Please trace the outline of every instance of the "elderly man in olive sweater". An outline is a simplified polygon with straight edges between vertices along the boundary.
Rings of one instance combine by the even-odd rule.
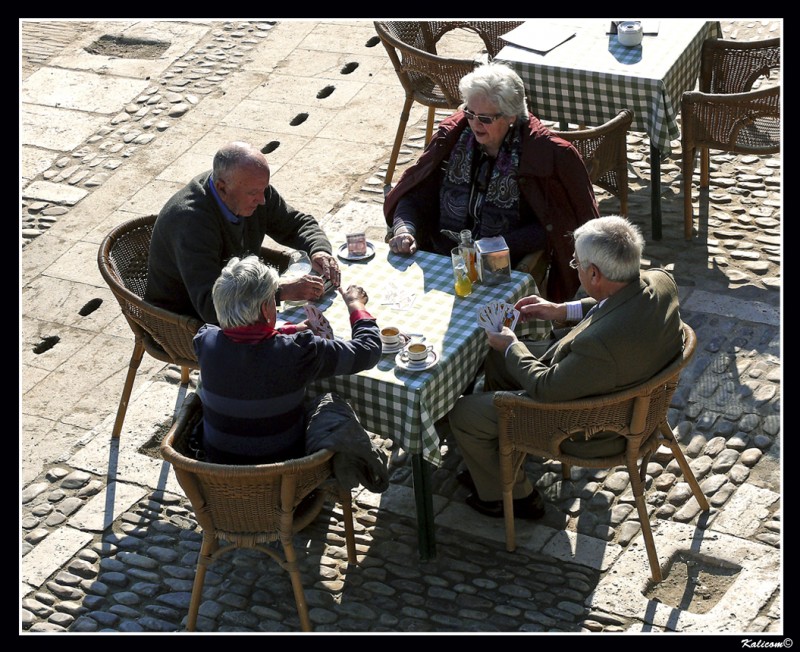
[[[323,293],[326,279],[336,288],[340,284],[340,272],[329,241],[315,218],[292,208],[270,184],[270,168],[264,155],[259,149],[247,143],[233,142],[225,145],[215,155],[212,170],[197,176],[167,202],[156,220],[150,247],[146,301],[180,314],[196,316],[207,323],[218,324],[211,294],[212,287],[229,258],[254,254],[279,267],[286,264],[285,260],[275,259],[261,246],[266,236],[287,247],[308,252],[316,273],[293,279],[281,279],[276,299],[281,300],[317,300]]]

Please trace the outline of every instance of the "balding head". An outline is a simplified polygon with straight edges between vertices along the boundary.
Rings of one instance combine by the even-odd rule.
[[[215,180],[221,180],[230,181],[230,175],[238,169],[248,168],[254,171],[262,170],[269,174],[269,166],[263,153],[256,147],[245,142],[235,141],[227,144],[220,148],[215,155],[213,161],[212,173]]]
[[[265,203],[265,194],[270,178],[270,170],[264,154],[254,146],[241,142],[231,142],[222,147],[215,155],[212,172],[214,185],[221,200],[234,215],[245,217],[252,215],[257,208]]]

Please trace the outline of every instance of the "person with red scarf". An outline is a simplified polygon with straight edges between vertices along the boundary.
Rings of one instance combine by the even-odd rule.
[[[305,456],[305,411],[306,387],[313,379],[350,374],[374,367],[380,359],[382,347],[376,319],[365,309],[369,298],[362,287],[354,285],[338,290],[349,310],[353,339],[327,339],[314,333],[306,322],[278,327],[275,294],[278,287],[278,272],[253,255],[242,258],[231,258],[212,287],[212,297],[220,326],[207,324],[200,328],[193,341],[200,368],[200,384],[198,391],[203,406],[202,443],[206,461],[228,464],[256,464],[277,462]]]

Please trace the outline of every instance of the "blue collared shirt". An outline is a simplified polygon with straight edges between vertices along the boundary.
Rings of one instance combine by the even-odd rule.
[[[213,177],[209,177],[209,186],[211,190],[211,193],[219,206],[222,213],[228,221],[234,224],[239,224],[241,218],[233,213],[224,203],[219,196],[214,183]]]

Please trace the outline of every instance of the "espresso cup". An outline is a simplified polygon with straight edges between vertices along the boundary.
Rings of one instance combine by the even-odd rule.
[[[390,347],[398,345],[400,340],[400,330],[396,327],[389,326],[381,329],[380,336],[382,342],[384,346]]]
[[[405,356],[412,362],[422,362],[426,360],[433,347],[420,342],[412,342],[405,347]]]

